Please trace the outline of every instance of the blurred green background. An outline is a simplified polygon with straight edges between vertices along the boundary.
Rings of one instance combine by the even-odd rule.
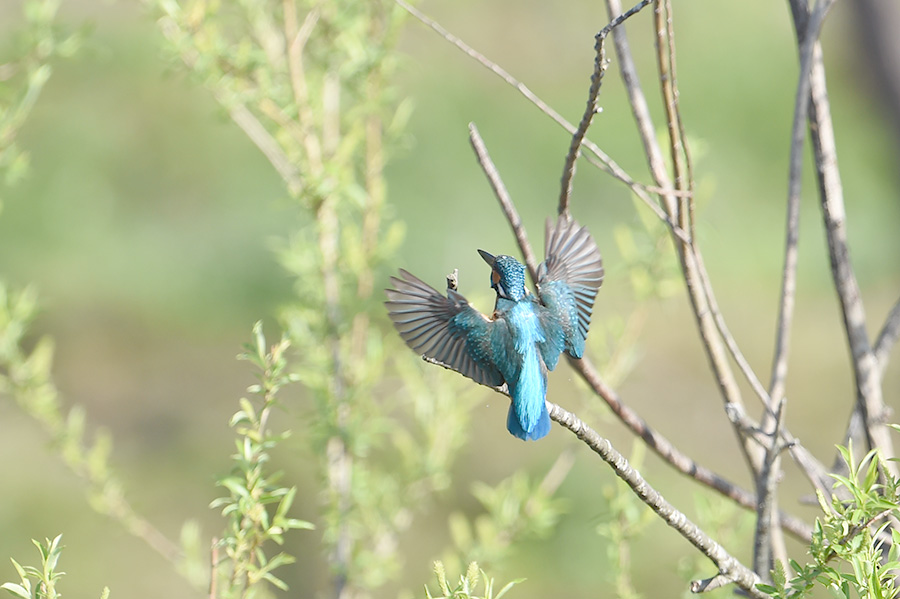
[[[64,3],[63,22],[93,24],[84,49],[73,59],[59,63],[19,141],[31,153],[31,175],[6,195],[0,222],[0,273],[14,284],[36,283],[45,305],[37,330],[57,340],[56,381],[68,403],[85,405],[92,426],[109,429],[115,440],[114,464],[134,505],[174,538],[185,518],[199,518],[206,538],[217,533],[222,523],[206,506],[217,494],[213,481],[230,467],[231,435],[226,422],[253,376],[248,366],[233,359],[260,317],[274,337],[276,310],[291,299],[292,282],[271,251],[299,223],[271,166],[206,93],[162,56],[160,34],[140,4],[123,0],[113,4],[83,0]],[[761,378],[768,379],[781,268],[789,134],[797,67],[795,46],[786,3],[701,0],[675,4],[682,112],[693,147],[699,186],[698,235],[725,317]],[[415,105],[404,146],[389,159],[388,190],[393,217],[406,223],[407,235],[398,264],[437,286],[448,271],[459,267],[462,291],[486,312],[491,302],[485,269],[474,249],[514,254],[514,241],[469,147],[466,124],[476,122],[538,248],[545,218],[554,213],[568,136],[509,87],[417,22],[409,20],[401,44],[405,57],[396,91]],[[554,535],[516,547],[513,561],[494,573],[502,581],[527,575],[515,597],[593,597],[607,585],[605,542],[594,531],[605,513],[605,490],[617,484],[609,470],[559,430],[539,444],[522,444],[504,432],[505,400],[487,390],[475,411],[470,443],[456,466],[454,486],[407,536],[404,589],[419,589],[448,540],[446,513],[480,509],[468,491],[474,479],[494,483],[521,467],[540,478],[562,449],[576,447],[576,465],[559,492],[569,506]],[[94,596],[107,584],[115,597],[197,597],[157,555],[86,505],[79,482],[61,465],[38,428],[13,405],[0,403],[3,499],[0,505],[0,554],[30,564],[36,555],[29,539],[64,533],[64,589],[72,596]],[[853,256],[873,336],[900,290],[900,209],[898,144],[873,93],[847,2],[833,10],[823,36]],[[607,20],[597,2],[428,1],[418,6],[523,81],[572,122],[581,117],[593,62],[593,35]],[[689,454],[744,485],[748,484],[681,290],[671,298],[646,305],[634,370],[618,387],[628,404]],[[837,304],[832,291],[820,215],[807,159],[802,213],[798,304],[788,387],[790,430],[827,463],[851,409],[852,382]],[[595,309],[595,322],[625,318],[635,302],[612,230],[640,222],[626,188],[582,162],[575,183],[573,212],[593,233],[604,254],[608,272]],[[613,54],[591,138],[639,180],[649,181]],[[692,552],[662,524],[654,524],[633,554],[638,591],[683,590],[678,564]],[[316,533],[299,532],[292,548],[300,566],[285,577],[296,597],[325,592],[327,576]],[[633,50],[657,118],[650,12],[628,23]],[[316,521],[317,490],[303,439],[293,439],[298,457],[281,465],[302,482],[295,516]],[[669,499],[691,511],[698,490],[648,456],[643,471]],[[601,406],[590,412],[593,425],[627,453],[633,441]],[[551,378],[551,401],[578,407],[572,375],[563,366]],[[814,512],[795,503],[808,489],[789,465],[783,504],[808,518]],[[900,376],[897,357],[885,376],[885,399],[896,407]],[[0,32],[17,28],[18,1],[0,8]],[[730,548],[741,558],[750,554],[746,527]],[[303,414],[301,391],[293,389],[299,407],[287,410],[286,425]],[[0,561],[0,579],[13,579],[13,567]],[[711,568],[686,575],[711,576]]]

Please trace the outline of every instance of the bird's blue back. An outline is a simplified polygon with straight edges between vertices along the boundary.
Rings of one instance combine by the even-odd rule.
[[[491,344],[493,363],[507,383],[512,401],[508,415],[507,428],[511,434],[524,440],[536,440],[550,432],[550,422],[545,403],[547,383],[547,364],[542,354],[554,354],[553,350],[543,351],[548,344],[548,336],[542,324],[541,311],[545,309],[529,295],[518,301],[498,298],[495,314],[495,326],[492,330]],[[555,350],[557,359],[560,350]]]

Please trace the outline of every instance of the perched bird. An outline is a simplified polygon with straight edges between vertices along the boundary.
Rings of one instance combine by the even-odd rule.
[[[604,276],[601,255],[590,233],[571,219],[561,216],[554,225],[549,218],[546,227],[545,259],[537,271],[537,298],[526,289],[525,266],[513,257],[505,255],[494,256],[482,250],[477,250],[491,268],[491,286],[496,292],[495,308],[491,318],[481,314],[455,289],[449,287],[445,296],[402,268],[399,276],[390,278],[394,288],[386,290],[389,315],[404,341],[427,360],[458,372],[479,383],[507,392],[512,399],[506,425],[511,434],[523,440],[538,440],[549,433],[550,421],[545,403],[548,371],[555,368],[563,351],[578,359],[583,354],[593,303]]]

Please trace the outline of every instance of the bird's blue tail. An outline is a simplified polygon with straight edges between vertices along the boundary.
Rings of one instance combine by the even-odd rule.
[[[542,438],[550,432],[551,424],[548,412],[544,404],[540,415],[535,425],[530,433],[526,433],[523,429],[515,412],[513,404],[511,403],[508,411],[507,426],[509,432],[514,436],[523,440],[537,440]]]

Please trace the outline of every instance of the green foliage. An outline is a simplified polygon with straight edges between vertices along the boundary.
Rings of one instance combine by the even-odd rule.
[[[726,498],[717,494],[701,493],[697,492],[694,498],[694,516],[698,525],[725,547],[744,547],[752,541],[755,524],[753,514]],[[691,553],[683,556],[677,565],[680,578],[685,582],[682,596],[686,599],[697,595],[690,590],[689,581],[695,580],[699,573],[705,572],[709,563],[706,557],[698,553]],[[732,595],[734,590],[726,586],[706,593],[713,597]]]
[[[614,480],[611,484],[605,487],[603,493],[607,501],[605,513],[601,516],[601,522],[596,529],[599,535],[608,540],[606,547],[608,571],[616,592],[616,596],[622,599],[635,599],[639,597],[632,580],[632,544],[645,533],[650,525],[657,522],[655,515],[620,481]],[[634,468],[641,468],[646,447],[641,443],[636,441],[633,446],[630,462]]]
[[[232,474],[217,481],[229,494],[212,502],[211,507],[220,509],[229,522],[225,534],[219,543],[225,552],[226,559],[215,564],[216,583],[220,585],[219,597],[259,597],[257,589],[260,583],[267,582],[283,590],[288,586],[273,573],[277,568],[295,561],[294,557],[283,551],[268,557],[266,546],[269,542],[282,546],[285,533],[293,529],[312,529],[312,523],[288,517],[288,513],[296,494],[297,488],[277,485],[282,473],[268,471],[270,453],[288,434],[272,434],[268,428],[269,415],[275,406],[277,392],[294,378],[287,371],[285,353],[291,344],[285,338],[268,350],[261,323],[257,322],[253,329],[254,343],[245,346],[246,352],[239,357],[253,363],[259,370],[260,383],[250,387],[249,392],[259,396],[262,405],[256,406],[245,397],[240,400],[241,409],[232,416],[230,424],[237,434],[236,445],[237,451],[232,458],[235,464]]]
[[[621,255],[636,302],[641,304],[653,299],[671,298],[683,288],[683,282],[671,249],[670,234],[666,225],[652,213],[644,207],[636,197],[632,196],[639,222],[631,225],[619,224],[614,227],[614,240]]]
[[[495,595],[493,590],[494,584],[493,579],[488,577],[484,571],[479,568],[477,562],[470,562],[465,574],[460,576],[459,583],[453,588],[447,579],[444,564],[440,561],[434,561],[434,571],[438,586],[438,595],[432,594],[426,585],[425,591],[427,599],[500,599],[515,585],[525,580],[519,579],[509,582]],[[480,581],[483,580],[484,588],[480,595],[476,594]]]
[[[32,541],[39,550],[41,558],[41,564],[39,568],[30,566],[22,566],[14,559],[10,559],[20,579],[17,583],[11,582],[3,583],[0,587],[19,599],[58,599],[62,595],[56,588],[57,582],[65,573],[57,569],[59,559],[63,548],[60,544],[62,535],[57,535],[53,540],[46,539],[44,544],[34,540]],[[109,599],[109,588],[104,588],[99,599]]]
[[[35,104],[52,71],[51,62],[57,57],[69,57],[76,51],[80,43],[80,35],[61,32],[55,22],[60,0],[28,0],[21,4],[25,25],[13,39],[12,46],[0,49],[0,110],[0,175],[5,184],[14,184],[25,175],[28,167],[28,154],[17,145],[15,138]]]
[[[24,347],[28,328],[38,311],[37,297],[32,288],[13,293],[0,281],[0,394],[14,399],[21,409],[35,420],[53,442],[66,465],[86,483],[88,499],[93,509],[120,522],[127,531],[142,539],[171,562],[180,565],[182,558],[180,549],[165,538],[154,527],[135,511],[125,497],[120,482],[110,468],[109,460],[113,445],[109,435],[102,431],[97,432],[92,442],[86,439],[85,412],[77,405],[66,412],[62,399],[52,379],[53,343],[49,338],[40,339],[29,352]]]
[[[466,560],[472,560],[495,567],[502,564],[515,543],[531,538],[542,538],[551,533],[564,510],[564,501],[553,497],[540,481],[533,481],[524,471],[519,471],[494,486],[479,482],[473,483],[472,492],[485,511],[471,521],[458,511],[451,514],[449,521],[453,550],[446,554],[445,559],[454,569],[462,569]]]
[[[888,532],[889,521],[900,515],[900,482],[890,475],[877,451],[871,451],[857,464],[850,446],[838,448],[848,467],[848,476],[832,474],[836,481],[836,491],[830,503],[820,494],[818,499],[825,515],[817,520],[809,552],[813,562],[802,566],[792,559],[790,566],[797,573],[790,579],[781,567],[773,573],[773,585],[759,585],[759,589],[777,598],[794,599],[806,596],[816,587],[824,587],[835,598],[889,599],[898,596],[896,576],[900,568],[900,535],[895,531]]]
[[[389,81],[396,64],[394,46],[403,11],[387,0],[322,2],[253,0],[237,4],[160,0],[153,2],[174,56],[188,67],[271,162],[282,178],[297,210],[300,228],[279,250],[281,261],[296,280],[296,299],[281,315],[293,351],[291,369],[314,406],[305,436],[317,461],[323,492],[323,534],[337,594],[362,596],[400,574],[399,539],[434,493],[450,486],[449,466],[466,437],[468,403],[459,401],[459,390],[432,372],[425,373],[392,335],[386,340],[374,321],[383,320],[382,297],[375,292],[403,236],[402,225],[390,221],[386,212],[383,168],[409,114],[409,105],[396,101]],[[479,526],[492,555],[509,546],[488,538],[515,538],[519,529],[548,528],[557,515],[517,477],[494,498],[484,487],[478,490],[490,513]],[[392,394],[381,391],[385,372],[398,372],[400,385]],[[527,503],[532,514],[517,522]]]

